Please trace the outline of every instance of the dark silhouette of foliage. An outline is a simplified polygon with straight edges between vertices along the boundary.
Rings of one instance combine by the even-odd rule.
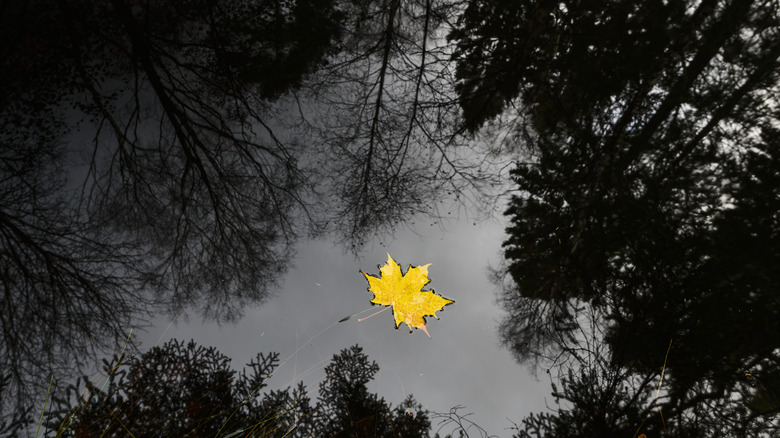
[[[320,431],[324,436],[335,437],[392,437],[396,436],[413,437],[426,437],[431,425],[426,411],[420,411],[420,405],[410,396],[394,410],[384,399],[368,392],[367,384],[379,370],[379,366],[362,353],[362,348],[356,345],[333,356],[329,365],[325,368],[326,378],[320,385],[319,392],[325,420]]]
[[[431,424],[426,410],[410,395],[402,404],[394,408],[376,395],[369,393],[366,386],[378,370],[376,363],[368,360],[360,347],[354,346],[335,355],[326,369],[326,380],[321,383],[319,401],[312,406],[306,387],[301,383],[294,389],[263,391],[279,362],[279,354],[259,355],[240,374],[229,368],[229,360],[215,349],[198,346],[192,341],[187,344],[173,340],[160,347],[155,347],[140,357],[104,361],[104,371],[108,376],[105,384],[96,384],[83,377],[83,389],[87,393],[78,393],[80,384],[68,388],[65,394],[54,394],[55,410],[47,424],[49,432],[64,437],[132,436],[197,437],[235,436],[278,437],[342,436],[379,437],[427,437]]]
[[[592,306],[583,310],[581,315],[588,315],[589,323],[581,325],[577,339],[569,339],[569,359],[561,362],[561,356],[550,359],[551,365],[546,371],[551,380],[552,394],[555,404],[548,412],[531,414],[523,418],[520,425],[515,424],[516,438],[567,437],[618,437],[638,435],[680,437],[724,437],[775,436],[777,428],[774,413],[777,407],[776,388],[773,379],[778,357],[765,361],[759,367],[762,373],[761,383],[749,373],[731,384],[730,397],[711,397],[714,382],[700,379],[682,398],[670,379],[668,364],[673,361],[671,343],[667,346],[668,357],[645,350],[641,353],[648,356],[662,366],[645,371],[620,364],[615,357],[616,351],[626,351],[604,341],[606,324],[599,320],[600,310]],[[626,347],[635,346],[632,340]]]
[[[515,438],[590,437],[612,437],[637,436],[640,432],[648,436],[689,437],[769,437],[776,435],[776,425],[768,415],[776,406],[777,398],[763,406],[769,410],[759,410],[750,402],[743,405],[724,399],[714,400],[706,398],[683,409],[668,402],[668,388],[662,387],[657,398],[656,372],[641,376],[612,362],[603,362],[596,366],[584,366],[578,370],[570,367],[565,375],[558,378],[561,390],[553,383],[554,408],[550,412],[529,414],[516,427]],[[754,391],[745,384],[740,390],[741,396],[748,398]],[[702,386],[696,390],[707,390]]]
[[[506,212],[511,220],[505,250],[502,302],[508,313],[501,326],[502,340],[520,360],[548,360],[564,369],[585,366],[581,329],[592,313],[601,329],[598,338],[610,347],[609,361],[638,378],[658,370],[658,355],[674,340],[666,367],[664,413],[679,420],[675,433],[686,437],[693,422],[702,436],[776,434],[778,412],[773,401],[756,410],[750,399],[775,400],[774,373],[780,341],[780,284],[778,156],[776,99],[780,90],[780,7],[776,1],[627,2],[477,1],[470,1],[450,38],[455,42],[459,96],[468,128],[474,130],[509,108],[526,116],[518,130],[534,158],[511,171],[519,189]],[[587,413],[590,376],[568,377],[569,400],[580,407],[552,421],[560,436],[578,432]],[[591,436],[617,436],[626,430],[606,417]],[[744,377],[747,370],[766,370],[765,383],[748,389]],[[580,425],[563,427],[570,420]]]
[[[151,436],[157,434],[164,436],[214,436],[223,427],[223,421],[218,421],[237,404],[233,392],[235,373],[229,366],[229,359],[216,351],[213,347],[208,349],[198,346],[193,341],[187,344],[173,340],[162,347],[154,347],[140,358],[132,357],[121,363],[116,356],[112,362],[104,361],[104,371],[108,376],[108,386],[104,388],[92,383],[86,376],[82,379],[87,396],[77,395],[78,386],[69,387],[64,397],[55,399],[60,408],[57,419],[48,423],[51,430],[61,430],[64,436],[127,436],[129,431],[136,436]],[[72,407],[74,397],[79,403]]]

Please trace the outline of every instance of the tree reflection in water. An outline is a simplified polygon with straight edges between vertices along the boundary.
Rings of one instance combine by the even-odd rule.
[[[780,152],[777,105],[780,44],[778,2],[724,1],[682,2],[639,1],[610,4],[595,2],[471,1],[451,37],[457,40],[459,91],[465,116],[473,130],[512,106],[525,116],[518,129],[535,155],[532,163],[519,163],[512,173],[519,188],[506,213],[512,221],[505,246],[506,265],[495,277],[504,288],[500,298],[507,312],[501,327],[502,340],[520,360],[548,364],[559,371],[561,411],[527,418],[518,436],[650,436],[754,436],[778,434],[780,407]],[[669,339],[673,339],[659,399],[648,397],[659,377]],[[636,431],[646,414],[658,410],[662,406],[663,418],[655,418]]]

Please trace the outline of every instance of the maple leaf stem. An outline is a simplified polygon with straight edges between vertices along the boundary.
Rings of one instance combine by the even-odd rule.
[[[370,317],[374,316],[391,308],[392,307],[386,307],[366,317],[358,319],[358,322],[360,322],[370,318]]]
[[[376,306],[372,306],[368,308],[350,315],[345,317],[338,321],[338,323],[344,322],[350,319],[355,316],[366,312],[374,308]]]

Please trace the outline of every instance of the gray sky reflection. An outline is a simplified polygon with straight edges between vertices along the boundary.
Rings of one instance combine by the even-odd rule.
[[[214,346],[231,358],[234,369],[239,370],[259,352],[279,352],[282,359],[289,358],[277,371],[269,383],[270,388],[284,388],[303,379],[315,400],[317,395],[317,384],[323,377],[323,369],[334,353],[357,342],[380,367],[380,372],[369,388],[396,406],[410,392],[430,411],[446,412],[455,405],[467,406],[460,413],[474,412],[469,418],[496,436],[511,436],[509,419],[518,422],[528,413],[545,409],[544,398],[549,394],[549,383],[543,380],[538,382],[498,344],[496,325],[501,313],[495,303],[495,290],[487,278],[486,266],[498,264],[504,224],[496,220],[476,223],[465,217],[448,223],[444,231],[435,226],[415,232],[397,232],[394,240],[383,245],[374,244],[357,260],[328,241],[312,241],[301,244],[295,262],[278,293],[259,309],[247,311],[245,317],[236,325],[203,324],[197,315],[192,315],[188,323],[180,322],[166,330],[171,320],[159,319],[148,332],[139,334],[143,351],[172,338],[191,339],[204,346]],[[420,329],[410,334],[404,324],[396,331],[390,309],[360,323],[355,317],[343,323],[336,323],[343,317],[370,307],[371,294],[359,268],[377,276],[377,264],[385,263],[387,251],[406,270],[409,264],[419,265],[429,263],[430,287],[440,294],[457,302],[436,313],[441,319],[428,318],[429,339]]]

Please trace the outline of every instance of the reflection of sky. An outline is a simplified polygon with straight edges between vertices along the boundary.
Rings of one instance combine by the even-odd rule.
[[[549,392],[549,384],[544,380],[538,382],[497,343],[496,324],[501,315],[495,303],[495,288],[487,280],[487,265],[498,265],[504,225],[495,220],[475,224],[465,217],[446,224],[446,230],[427,224],[418,228],[418,233],[399,231],[391,242],[367,248],[358,260],[327,241],[314,241],[300,245],[296,260],[277,295],[258,310],[247,310],[244,318],[235,325],[202,324],[198,315],[191,315],[189,323],[174,325],[165,332],[170,320],[158,319],[148,333],[138,335],[143,350],[174,337],[187,340],[192,338],[201,345],[213,346],[232,359],[232,366],[238,371],[259,352],[279,352],[282,359],[289,357],[270,381],[270,389],[284,387],[303,379],[314,401],[317,396],[317,384],[324,376],[323,369],[333,355],[357,342],[380,367],[378,375],[368,388],[396,406],[410,393],[430,411],[447,412],[456,405],[466,406],[460,413],[474,412],[469,418],[494,435],[511,436],[509,419],[518,422],[530,412],[544,410],[544,398]],[[373,295],[359,269],[378,276],[377,264],[385,264],[388,250],[405,272],[409,264],[420,265],[429,263],[430,288],[456,302],[436,314],[442,319],[427,317],[430,339],[419,329],[410,334],[404,324],[396,331],[390,310],[361,322],[355,317],[343,323],[336,323],[344,317],[368,308]]]

